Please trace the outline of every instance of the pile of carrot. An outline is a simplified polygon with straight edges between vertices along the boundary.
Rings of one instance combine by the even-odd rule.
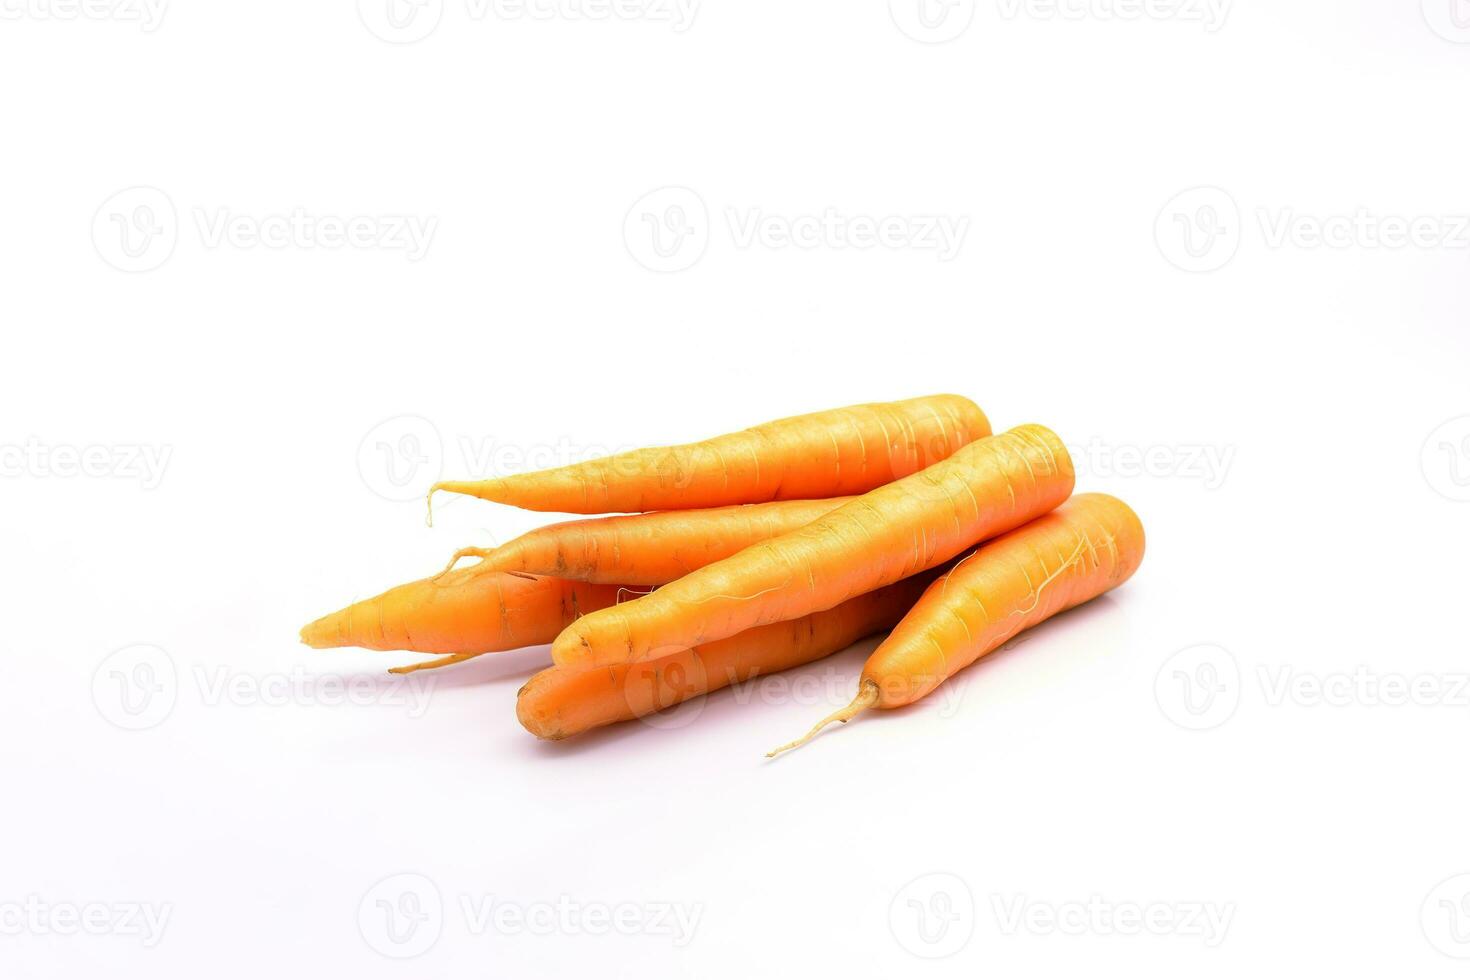
[[[831,722],[846,722],[863,711],[910,705],[1018,633],[1120,585],[1139,567],[1145,546],[1142,525],[1127,504],[1103,494],[1074,494],[1074,468],[1064,444],[1050,429],[1029,423],[995,435],[984,412],[963,396],[938,395],[897,402],[853,406],[775,421],[693,444],[639,450],[529,474],[439,484],[432,488],[536,511],[602,516],[548,525],[494,548],[461,548],[443,571],[341,609],[302,628],[302,641],[315,648],[352,646],[437,655],[394,672],[438,668],[497,651],[549,644],[552,665],[531,677],[517,695],[517,717],[539,738],[558,739],[656,712],[720,688],[806,664],[887,630],[862,670],[853,702],[822,721],[805,737],[770,754],[802,744]]]

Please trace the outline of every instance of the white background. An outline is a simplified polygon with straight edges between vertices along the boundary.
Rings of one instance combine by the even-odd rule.
[[[633,19],[431,2],[395,32],[379,3],[170,3],[156,22],[104,3],[79,15],[62,0],[5,0],[0,30],[3,316],[0,698],[0,972],[12,977],[305,975],[550,977],[1237,976],[1252,970],[1461,976],[1470,950],[1466,653],[1464,620],[1470,481],[1466,88],[1470,46],[1448,0],[1247,2],[1207,8],[1155,0],[1146,13],[983,0],[919,8],[896,3],[699,3],[690,22],[646,2]],[[1079,487],[1121,494],[1143,515],[1150,552],[1126,588],[1036,631],[912,710],[863,718],[772,764],[761,755],[849,697],[869,643],[796,673],[808,683],[725,692],[654,727],[636,722],[560,745],[538,744],[515,723],[514,692],[546,650],[491,655],[411,689],[381,671],[413,657],[302,648],[295,632],[308,619],[434,569],[454,547],[505,540],[543,517],[460,500],[426,530],[419,493],[432,478],[528,468],[626,446],[696,439],[792,413],[940,391],[972,395],[998,427],[1043,421],[1078,449]],[[534,916],[547,904],[637,917],[641,932],[597,936],[573,922],[544,935],[477,921],[486,900]],[[363,245],[331,247],[305,229],[355,218]],[[926,247],[928,215],[965,227],[957,251]],[[664,905],[698,917],[692,936],[673,935],[652,917]],[[93,903],[102,935],[68,934],[66,914]],[[127,924],[129,903],[168,917],[160,936]],[[394,215],[433,230],[410,256]],[[387,933],[387,908],[413,911],[419,929]],[[889,218],[890,245],[863,240],[863,224]]]

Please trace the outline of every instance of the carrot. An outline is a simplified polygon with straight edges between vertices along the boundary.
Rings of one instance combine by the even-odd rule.
[[[933,570],[851,599],[831,609],[797,619],[761,627],[653,661],[597,667],[551,667],[533,676],[519,691],[516,713],[524,728],[541,739],[561,739],[599,727],[644,716],[727,686],[819,659],[897,623],[938,573]]]
[[[1069,496],[1075,482],[1071,461],[1061,440],[1044,426],[1026,425],[964,447],[948,460],[855,499],[807,526],[750,547],[729,558],[710,564],[651,594],[580,618],[556,638],[551,651],[556,664],[605,664],[664,656],[766,624],[798,618],[938,565],[977,542],[1016,527],[1054,508]]]
[[[550,575],[581,581],[635,585],[656,585],[671,582],[696,569],[730,556],[755,543],[797,529],[833,511],[851,498],[831,498],[815,500],[795,500],[687,511],[670,511],[570,521],[539,528],[492,549],[466,548],[456,553],[449,567],[466,555],[483,559],[471,568],[476,572],[519,572]]]
[[[1003,644],[1019,632],[1119,586],[1133,574],[1142,560],[1145,544],[1142,524],[1125,503],[1104,494],[1083,494],[1025,526],[980,546],[933,584],[865,663],[856,698],[845,708],[820,721],[805,737],[768,753],[768,757],[804,744],[831,722],[845,722],[868,708],[896,708],[920,700],[946,679]]]
[[[503,574],[473,574],[474,568],[405,584],[316,620],[301,630],[301,641],[314,648],[356,646],[374,650],[402,650],[441,654],[478,654],[548,643],[567,625],[584,613],[613,605],[629,591],[615,585],[590,584],[553,578]]]
[[[698,443],[632,451],[586,462],[526,474],[476,481],[440,482],[430,489],[461,493],[530,510],[585,514],[706,508],[779,500],[824,498],[862,493],[920,470],[991,432],[987,417],[970,400],[954,395],[937,395],[896,402],[858,405],[775,421]]]

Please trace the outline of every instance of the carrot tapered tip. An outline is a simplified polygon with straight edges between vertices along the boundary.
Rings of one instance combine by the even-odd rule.
[[[862,683],[858,694],[850,704],[821,720],[805,735],[799,739],[775,748],[766,754],[766,758],[772,758],[784,752],[800,747],[814,738],[822,729],[835,722],[844,724],[862,712],[876,704],[879,699],[879,688],[875,682],[865,679]]]
[[[320,618],[304,626],[300,631],[300,638],[303,643],[315,649],[323,649],[341,647],[351,645],[349,633],[349,610],[345,608]]]
[[[496,482],[491,480],[483,481],[440,481],[432,485],[426,496],[427,514],[427,524],[432,527],[433,519],[433,498],[435,493],[440,491],[478,497],[489,500],[494,500],[489,488]]]

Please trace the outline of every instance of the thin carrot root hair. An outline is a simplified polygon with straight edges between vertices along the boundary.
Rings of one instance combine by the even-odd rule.
[[[711,601],[739,601],[743,602],[752,601],[762,596],[788,587],[793,579],[789,575],[784,581],[748,595],[712,594],[699,597],[692,605],[698,606]]]
[[[858,694],[850,704],[828,716],[819,722],[805,735],[794,741],[775,748],[766,754],[766,758],[772,758],[784,752],[798,748],[810,741],[831,723],[846,723],[861,713],[877,704],[880,692],[877,683],[869,679],[865,679],[860,686]]]
[[[946,571],[942,577],[942,583],[941,588],[942,592],[947,594],[947,590],[950,578],[966,563],[976,556],[979,552],[979,546],[977,546]]]
[[[469,485],[466,481],[440,481],[432,485],[426,495],[426,523],[427,527],[433,527],[433,498],[436,491],[443,490],[449,492],[462,493],[466,492],[465,487]]]
[[[482,656],[482,653],[460,653],[440,657],[435,659],[414,664],[390,668],[389,673],[397,675],[408,674],[422,670],[435,669],[449,666]]]
[[[1090,538],[1084,533],[1072,554],[1037,587],[1033,590],[1030,605],[1024,608],[1012,610],[1010,616],[1024,616],[1035,610],[1040,602],[1042,592],[1065,571],[1080,559],[1084,550],[1094,551]]]
[[[484,560],[489,558],[493,549],[488,549],[476,547],[465,547],[456,551],[441,572],[437,574],[433,580],[438,581],[453,570],[462,558],[475,557]]]

